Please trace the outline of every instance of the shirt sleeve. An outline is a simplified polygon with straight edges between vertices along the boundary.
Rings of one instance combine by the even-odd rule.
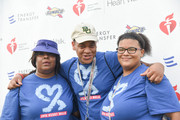
[[[105,56],[104,56],[107,63],[107,64],[112,72],[115,78],[115,79],[122,74],[122,68],[118,60],[117,53],[116,51],[112,52],[113,51],[107,51],[106,53],[105,51]]]
[[[18,88],[10,90],[8,94],[7,93],[3,108],[1,118],[1,120],[19,120],[20,118],[20,114],[19,99],[19,89],[21,88]]]
[[[63,76],[61,77],[65,77],[63,78],[68,79],[69,75],[68,74],[70,69],[72,65],[77,59],[78,58],[74,57],[62,63],[60,69],[59,74]]]
[[[147,102],[150,114],[152,115],[161,114],[167,113],[180,111],[180,105],[174,90],[171,84],[164,74],[163,81],[162,79],[161,83],[157,84],[152,83],[148,80],[146,80],[146,86],[145,88],[147,96]]]

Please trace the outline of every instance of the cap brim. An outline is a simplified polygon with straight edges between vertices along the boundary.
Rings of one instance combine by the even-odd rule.
[[[93,41],[97,42],[98,40],[96,36],[80,36],[82,37],[75,38],[76,42],[81,43],[88,41]]]
[[[33,49],[32,50],[32,51],[36,51],[45,52],[52,53],[60,55],[57,49],[56,49],[52,47],[47,48],[43,46],[37,46]]]

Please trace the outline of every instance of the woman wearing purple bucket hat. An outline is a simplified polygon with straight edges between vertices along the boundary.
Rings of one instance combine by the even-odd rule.
[[[48,120],[70,120],[71,115],[73,110],[73,95],[71,90],[67,82],[62,76],[58,74],[60,67],[60,55],[58,51],[57,45],[58,44],[53,41],[49,40],[39,40],[36,46],[32,51],[33,51],[32,56],[30,60],[32,64],[35,68],[35,70],[31,72],[30,73],[23,81],[23,85],[19,88],[14,89],[10,90],[6,97],[1,117],[1,120],[35,120],[43,119],[41,118]]]

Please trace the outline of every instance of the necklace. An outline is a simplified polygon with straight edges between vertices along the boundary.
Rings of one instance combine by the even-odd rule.
[[[118,87],[123,76],[122,74],[119,80],[113,93],[111,97],[109,109],[109,120],[111,120],[111,112],[110,114],[111,108],[111,101],[112,101],[116,91]]]
[[[96,63],[96,59],[95,56],[92,62],[92,66],[90,75],[89,82],[88,93],[86,97],[86,93],[83,87],[84,86],[81,75],[80,71],[79,62],[77,62],[77,67],[79,75],[79,77],[81,81],[83,91],[86,102],[86,113],[85,120],[88,120],[89,118],[89,114],[88,110],[90,97],[91,92],[92,84],[94,77],[93,79],[94,75],[94,72]]]

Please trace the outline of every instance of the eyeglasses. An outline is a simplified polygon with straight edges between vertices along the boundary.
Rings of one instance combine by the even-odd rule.
[[[130,47],[126,49],[125,49],[126,48],[120,47],[116,48],[116,50],[117,50],[119,54],[121,54],[125,53],[126,50],[128,50],[126,51],[130,54],[132,54],[136,53],[137,50],[141,50],[141,48]]]

